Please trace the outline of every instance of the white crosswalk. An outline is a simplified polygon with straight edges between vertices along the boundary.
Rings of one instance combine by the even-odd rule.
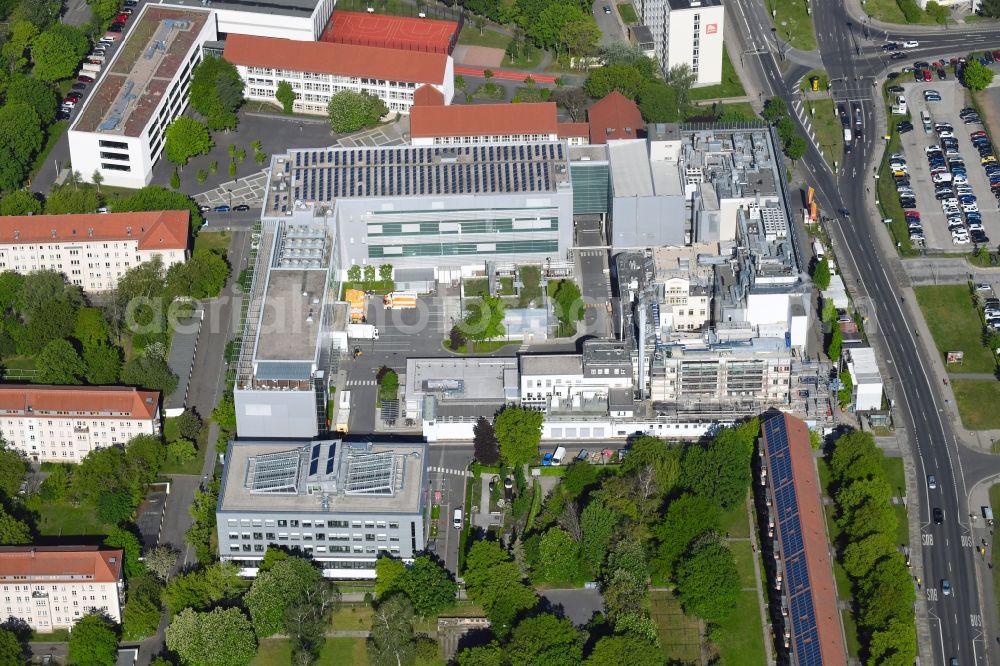
[[[347,387],[358,386],[377,386],[377,380],[349,380],[345,383]]]
[[[427,469],[432,473],[446,474],[465,477],[471,474],[466,470],[461,470],[431,466]]]

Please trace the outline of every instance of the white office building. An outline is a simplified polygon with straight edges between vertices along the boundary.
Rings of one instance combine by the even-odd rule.
[[[51,462],[78,463],[92,451],[100,448],[124,444],[137,435],[157,435],[160,431],[159,393],[130,387],[108,386],[89,387],[9,384],[0,386],[0,434],[10,447],[21,452],[32,462]]]
[[[8,216],[0,217],[0,271],[8,270],[23,274],[40,270],[50,270],[63,273],[68,281],[88,292],[102,292],[114,289],[121,275],[133,267],[157,257],[168,267],[186,261],[189,230],[189,211],[156,211],[129,213]]]
[[[207,7],[213,10],[213,16],[218,34],[235,34],[264,36],[303,41],[314,41],[320,38],[327,26],[335,4],[335,0],[269,0],[265,2],[256,0],[161,0],[161,4],[197,8]]]
[[[696,77],[694,85],[708,85],[720,83],[722,78],[724,10],[721,0],[640,0],[635,4],[640,20],[651,32],[654,54],[664,73],[679,64],[688,64]]]
[[[874,350],[868,347],[845,348],[844,355],[854,388],[854,401],[856,411],[882,410],[883,383]]]
[[[280,82],[287,81],[297,95],[292,110],[301,113],[325,115],[330,97],[343,90],[367,93],[383,100],[390,111],[408,113],[413,103],[415,89],[428,84],[443,94],[445,104],[450,104],[454,95],[454,68],[452,58],[445,54],[327,42],[301,42],[292,40],[231,34],[226,41],[224,58],[235,65],[246,84],[245,98],[280,105],[275,96]]]
[[[84,616],[92,612],[104,613],[115,625],[121,622],[121,595],[123,590],[122,565],[123,552],[119,550],[100,549],[96,546],[4,546],[0,547],[0,617],[21,619],[36,632],[49,633],[59,629],[70,629]]]
[[[77,112],[68,132],[72,168],[88,179],[96,170],[102,175],[104,184],[132,188],[144,187],[151,181],[153,167],[164,148],[166,127],[187,107],[189,86],[193,70],[202,57],[201,44],[217,37],[212,13],[208,11],[175,8],[146,3],[135,18],[123,42],[114,49],[99,78]]]

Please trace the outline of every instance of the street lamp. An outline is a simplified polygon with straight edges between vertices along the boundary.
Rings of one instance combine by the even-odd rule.
[[[232,189],[230,188],[226,188],[227,194],[228,192],[228,197],[230,212],[232,211]]]

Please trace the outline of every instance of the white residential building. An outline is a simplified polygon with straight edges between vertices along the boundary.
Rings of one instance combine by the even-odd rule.
[[[275,96],[280,82],[287,81],[297,95],[292,109],[299,113],[326,114],[329,100],[336,93],[345,90],[368,93],[383,100],[390,111],[408,113],[414,101],[414,91],[423,85],[429,85],[442,93],[445,104],[450,104],[454,95],[454,67],[452,58],[445,54],[326,42],[304,42],[266,37],[231,35],[226,40],[224,58],[235,65],[246,84],[245,96],[249,99],[279,104]]]
[[[160,431],[159,393],[118,386],[89,387],[0,384],[0,434],[9,446],[21,452],[34,462],[54,462],[77,463],[93,450],[109,446],[124,444],[137,435],[157,435]]]
[[[882,410],[883,381],[881,377],[874,351],[871,347],[846,348],[844,354],[847,365],[854,387],[854,399],[856,411]]]
[[[636,6],[641,21],[651,32],[655,56],[664,73],[679,64],[688,64],[696,77],[694,85],[708,85],[720,83],[722,79],[724,11],[721,0],[639,0]]]
[[[119,550],[101,550],[96,546],[1,546],[0,551],[0,616],[5,618],[14,617],[27,623],[35,632],[48,633],[58,629],[71,629],[79,619],[91,612],[99,612],[106,615],[115,625],[121,622],[120,602],[123,587],[122,570],[123,551]]]
[[[146,3],[135,18],[122,43],[115,48],[103,68],[102,74],[78,109],[68,132],[72,167],[88,180],[96,170],[107,185],[134,188],[143,187],[151,181],[153,167],[164,149],[166,128],[187,107],[189,86],[194,67],[201,61],[203,42],[217,39],[214,17],[210,11],[176,8]]]
[[[6,216],[0,217],[0,271],[8,270],[23,274],[39,270],[53,270],[63,273],[68,281],[88,292],[100,292],[114,289],[121,275],[131,268],[158,256],[166,268],[186,260],[189,229],[189,211],[155,211],[130,213]]]

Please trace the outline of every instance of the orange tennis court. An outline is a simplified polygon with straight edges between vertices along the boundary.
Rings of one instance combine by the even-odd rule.
[[[335,10],[321,40],[329,42],[399,49],[415,51],[449,54],[456,44],[460,27],[457,22],[425,18],[414,18],[357,12]]]

